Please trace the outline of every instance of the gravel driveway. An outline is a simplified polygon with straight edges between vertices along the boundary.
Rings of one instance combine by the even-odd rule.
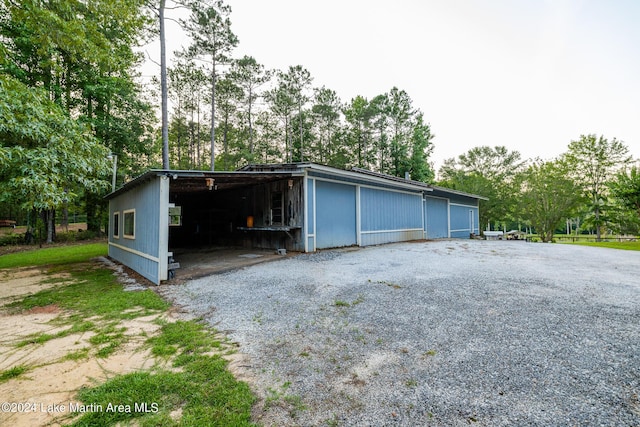
[[[458,240],[398,244],[306,254],[164,288],[165,294],[239,343],[241,352],[248,355],[253,388],[264,398],[264,409],[257,411],[257,421],[265,425],[452,426],[594,426],[640,426],[640,252],[555,244]]]

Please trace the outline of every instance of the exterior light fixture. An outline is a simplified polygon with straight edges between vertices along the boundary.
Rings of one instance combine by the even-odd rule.
[[[215,185],[215,179],[211,178],[206,178],[206,184],[207,186],[210,191],[215,188],[217,191],[217,185]]]
[[[288,182],[288,188],[291,189],[293,188],[294,183],[293,179],[289,179]]]

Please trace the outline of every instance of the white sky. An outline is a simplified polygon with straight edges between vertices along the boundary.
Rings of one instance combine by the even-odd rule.
[[[233,56],[251,55],[268,68],[285,70],[291,65],[301,65],[311,72],[314,87],[325,86],[336,91],[344,103],[359,94],[369,99],[396,86],[406,91],[431,125],[435,137],[433,161],[438,168],[444,159],[457,156],[478,145],[503,145],[520,152],[524,158],[550,158],[564,152],[570,141],[590,133],[624,141],[636,158],[640,157],[640,0],[386,0],[326,0],[319,2],[288,0],[225,0],[232,8],[232,29],[241,41]],[[176,50],[182,42],[177,26],[169,23],[169,50]]]

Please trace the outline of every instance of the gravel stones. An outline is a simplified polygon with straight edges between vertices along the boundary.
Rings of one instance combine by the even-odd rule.
[[[256,412],[257,420],[266,425],[431,425],[435,426],[568,425],[640,425],[640,254],[636,252],[566,245],[456,240],[397,244],[305,254],[164,288],[164,293],[194,315],[199,316],[240,344],[240,351],[250,356],[252,387],[263,399],[264,407]]]

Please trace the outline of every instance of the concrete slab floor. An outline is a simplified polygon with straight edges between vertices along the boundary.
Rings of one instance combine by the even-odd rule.
[[[180,263],[180,268],[175,271],[175,277],[167,282],[169,284],[181,284],[188,280],[205,276],[212,274],[217,274],[233,270],[260,263],[273,261],[296,255],[298,252],[287,252],[286,255],[278,255],[275,249],[261,249],[241,248],[219,247],[206,247],[208,248],[186,249],[173,249],[173,257],[176,262]]]

